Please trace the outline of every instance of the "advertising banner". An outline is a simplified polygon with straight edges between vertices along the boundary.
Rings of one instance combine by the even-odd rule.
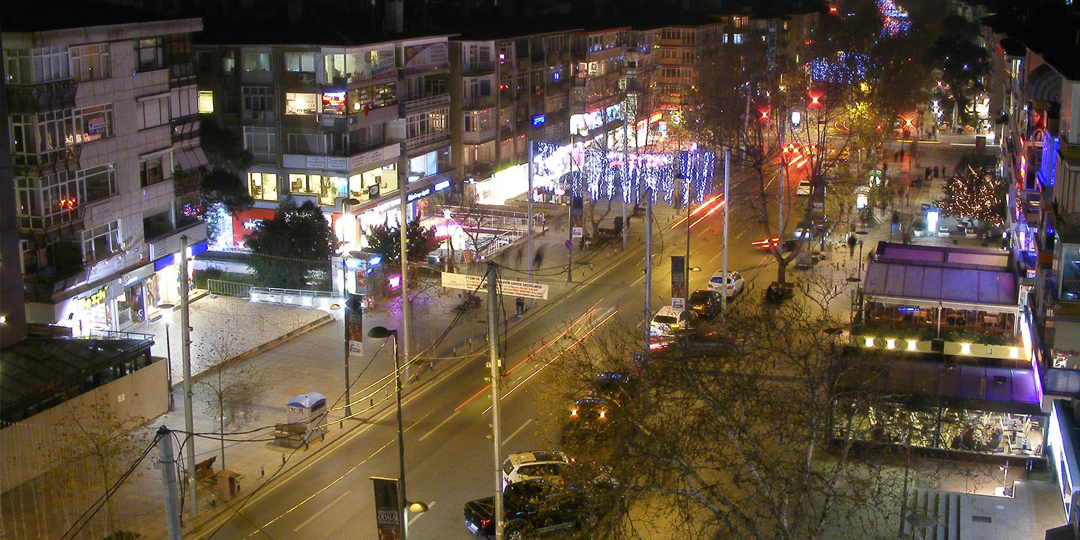
[[[398,481],[394,479],[370,477],[374,484],[374,499],[377,522],[378,540],[403,540],[402,529],[400,519],[401,515],[398,498]]]
[[[350,294],[348,299],[345,303],[345,317],[346,337],[350,356],[359,356],[362,352],[363,328],[362,305],[362,299],[360,295],[356,294]]]
[[[685,308],[685,301],[687,297],[687,292],[685,260],[685,256],[671,256],[671,275],[672,307],[677,310]]]
[[[403,46],[404,66],[406,74],[411,74],[450,69],[448,50],[448,44],[443,41],[432,43]]]

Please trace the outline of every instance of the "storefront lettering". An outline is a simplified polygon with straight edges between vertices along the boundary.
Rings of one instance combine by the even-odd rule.
[[[103,303],[106,302],[109,285],[104,285],[96,291],[86,296],[74,299],[77,306],[83,309],[88,309]]]
[[[245,230],[255,230],[259,228],[263,221],[262,219],[251,219],[243,221],[243,226]]]

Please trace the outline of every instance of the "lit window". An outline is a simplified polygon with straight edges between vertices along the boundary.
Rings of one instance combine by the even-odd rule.
[[[208,114],[214,112],[214,100],[213,91],[198,91],[198,112]]]
[[[252,197],[257,200],[270,201],[278,201],[277,174],[252,172],[248,174],[248,180],[249,192]]]

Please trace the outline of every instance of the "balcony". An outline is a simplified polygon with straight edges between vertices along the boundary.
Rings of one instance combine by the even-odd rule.
[[[197,139],[199,135],[200,125],[201,121],[197,115],[193,115],[185,117],[173,119],[171,123],[172,129],[172,140],[173,144],[180,144],[187,141]]]
[[[16,154],[12,156],[15,175],[20,176],[40,177],[62,171],[73,172],[79,169],[79,162],[82,146],[76,145],[35,155]]]
[[[77,83],[72,80],[62,80],[32,85],[7,85],[6,88],[8,101],[9,113],[33,113],[57,110],[74,107],[77,90]]]
[[[414,113],[439,108],[446,108],[450,106],[450,95],[445,94],[437,94],[406,101],[405,106],[406,115],[410,115]]]
[[[262,111],[254,110],[244,110],[242,114],[243,122],[247,124],[267,125],[271,125],[275,122],[276,116],[273,110]]]
[[[282,85],[287,88],[295,88],[300,87],[313,89],[315,87],[316,77],[314,73],[284,72],[280,77]]]
[[[292,169],[322,170],[354,173],[366,171],[378,165],[397,158],[400,154],[400,145],[396,143],[391,143],[372,149],[346,156],[306,155],[288,154],[283,155],[282,164],[285,169]]]
[[[462,66],[463,75],[468,76],[475,76],[479,75],[490,74],[495,71],[495,62],[474,62],[472,63],[467,63]]]
[[[495,139],[495,130],[493,128],[479,131],[467,131],[463,132],[462,140],[464,144],[473,145],[481,144],[494,141]]]
[[[168,66],[169,72],[169,76],[170,88],[175,88],[196,85],[196,79],[194,62],[181,62],[172,64]]]
[[[449,141],[450,137],[450,132],[447,128],[447,130],[436,131],[408,138],[406,142],[406,146],[409,151],[444,141]]]
[[[478,96],[462,100],[462,110],[476,110],[493,109],[496,104],[496,97],[493,95],[489,96]]]

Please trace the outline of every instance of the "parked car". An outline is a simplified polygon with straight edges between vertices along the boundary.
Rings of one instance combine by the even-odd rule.
[[[676,331],[686,328],[688,323],[687,319],[688,315],[686,310],[677,310],[670,306],[663,306],[654,316],[650,325],[650,335],[660,337],[673,335]]]
[[[726,279],[722,271],[717,271],[711,278],[708,287],[711,290],[719,292],[728,297],[732,297],[744,290],[745,282],[742,276],[737,272],[729,272]]]
[[[799,183],[797,187],[796,194],[798,196],[809,196],[811,193],[811,185],[809,181],[805,180]]]
[[[636,390],[637,379],[629,374],[621,372],[602,372],[597,375],[594,384],[596,394],[611,401],[616,404],[621,404],[628,398],[633,396]]]
[[[558,482],[566,467],[571,466],[569,460],[563,453],[555,451],[533,451],[511,454],[503,461],[503,473],[504,487],[519,482],[537,478],[545,478],[553,482]]]
[[[570,407],[569,415],[563,427],[562,440],[578,440],[589,437],[605,439],[612,429],[612,425],[617,418],[618,403],[599,396],[586,396],[575,401]]]
[[[941,237],[948,237],[950,233],[949,227],[945,225],[941,225],[938,229],[938,236]]]
[[[709,319],[714,317],[720,313],[722,308],[722,302],[721,293],[717,291],[706,289],[701,289],[692,293],[688,301],[688,309],[695,315],[702,318]]]
[[[602,515],[610,506],[609,497],[598,488],[589,490],[551,483],[540,478],[516,483],[506,487],[503,492],[504,539],[509,540],[521,540],[536,536],[542,536],[573,529],[588,529],[596,525]],[[464,522],[469,531],[476,536],[489,538],[495,535],[494,497],[488,497],[467,502],[464,507]]]

